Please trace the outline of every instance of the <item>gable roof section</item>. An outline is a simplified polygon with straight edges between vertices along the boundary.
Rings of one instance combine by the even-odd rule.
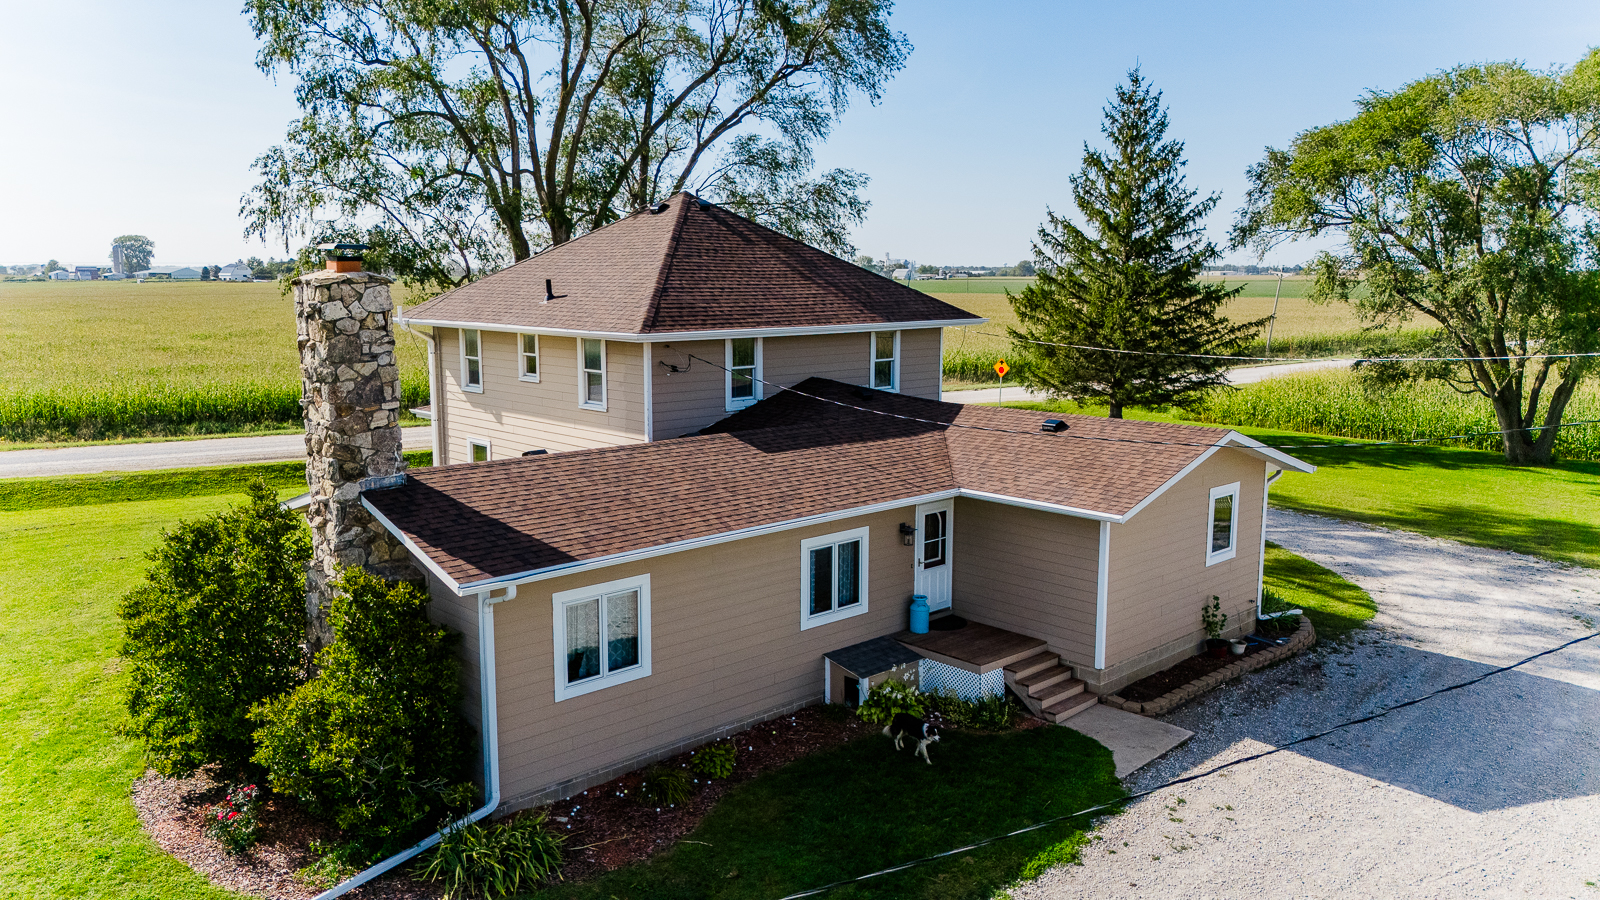
[[[718,422],[699,435],[658,442],[412,471],[403,486],[364,492],[364,504],[439,575],[462,591],[647,555],[942,497],[966,495],[1112,521],[1123,521],[1210,454],[1235,442],[1227,429],[1065,415],[1070,430],[1054,435],[1036,431],[1045,413],[951,404],[876,391],[815,378]]]
[[[974,324],[985,320],[728,211],[682,192],[665,203],[665,210],[640,212],[404,311],[402,321],[409,324],[456,325],[623,336],[795,328],[829,328],[891,324]],[[545,279],[556,297],[546,303]]]

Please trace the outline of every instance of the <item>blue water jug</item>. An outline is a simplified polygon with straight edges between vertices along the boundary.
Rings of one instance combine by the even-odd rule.
[[[929,630],[929,616],[930,610],[926,595],[914,594],[910,606],[910,631],[915,634],[926,634]]]

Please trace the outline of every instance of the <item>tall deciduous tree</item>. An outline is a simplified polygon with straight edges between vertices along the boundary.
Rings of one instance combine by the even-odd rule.
[[[1221,314],[1221,306],[1239,291],[1197,281],[1203,266],[1221,257],[1216,246],[1204,238],[1202,222],[1219,201],[1215,194],[1202,199],[1184,183],[1183,143],[1165,138],[1169,122],[1160,97],[1135,68],[1106,110],[1102,131],[1112,146],[1106,153],[1085,146],[1082,169],[1069,180],[1084,227],[1050,211],[1034,245],[1036,282],[1009,298],[1022,326],[1008,330],[1031,360],[1021,373],[1024,381],[1060,397],[1105,400],[1112,418],[1120,418],[1125,405],[1190,405],[1224,381],[1224,361],[1183,354],[1233,354],[1263,322],[1234,323]]]
[[[1352,301],[1378,322],[1396,324],[1420,317],[1441,327],[1432,355],[1473,360],[1408,366],[1409,375],[1441,379],[1464,393],[1478,393],[1491,403],[1502,431],[1505,457],[1516,464],[1550,462],[1565,408],[1582,380],[1595,370],[1591,360],[1550,355],[1600,351],[1600,281],[1596,277],[1600,168],[1600,52],[1592,52],[1571,70],[1532,71],[1513,63],[1465,66],[1419,80],[1393,93],[1373,92],[1362,98],[1355,118],[1301,133],[1286,150],[1268,149],[1265,159],[1250,169],[1251,191],[1235,225],[1234,242],[1264,249],[1285,240],[1335,233],[1344,239],[1344,252],[1319,254],[1313,265],[1313,299]]]
[[[149,269],[153,258],[153,241],[144,235],[130,235],[117,236],[113,241],[113,246],[122,246],[124,265],[131,273]]]
[[[299,0],[249,0],[246,9],[262,45],[257,62],[265,72],[294,74],[303,116],[291,126],[286,142],[256,160],[259,183],[242,201],[248,234],[318,237],[361,233],[386,264],[412,281],[452,285],[645,208],[679,190],[693,190],[842,256],[852,251],[844,230],[864,216],[861,173],[837,169],[809,179],[813,151],[856,92],[875,102],[910,50],[907,40],[887,26],[891,0],[812,0],[801,4],[754,0],[446,0],[436,3]]]

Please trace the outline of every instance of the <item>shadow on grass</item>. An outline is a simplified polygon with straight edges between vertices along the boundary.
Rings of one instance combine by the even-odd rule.
[[[1302,608],[1311,621],[1319,640],[1339,640],[1365,625],[1375,614],[1376,605],[1368,593],[1331,570],[1268,541],[1264,569],[1264,586],[1278,595],[1292,606]]]
[[[539,898],[652,898],[773,898],[900,864],[1122,796],[1109,749],[1067,728],[1043,727],[1000,735],[949,733],[931,749],[933,766],[892,750],[889,740],[875,735],[801,760],[732,790],[688,838],[649,862],[625,868],[581,885],[561,885],[539,893]],[[1019,878],[1037,876],[1048,864],[1074,860],[1086,818],[1057,824],[969,852],[829,892],[828,898],[986,898]]]

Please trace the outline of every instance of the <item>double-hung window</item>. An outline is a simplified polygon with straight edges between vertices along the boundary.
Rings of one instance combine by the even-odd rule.
[[[895,392],[898,388],[898,365],[899,331],[871,333],[871,388]]]
[[[726,364],[726,410],[734,411],[750,405],[761,397],[760,389],[762,344],[759,338],[727,339],[725,352]]]
[[[605,341],[600,339],[579,339],[579,349],[581,372],[580,393],[580,406],[604,411],[606,407],[605,361]]]
[[[539,382],[539,339],[537,335],[531,334],[522,334],[520,338],[520,348],[521,366],[519,372],[519,380],[533,382]]]
[[[864,613],[868,608],[867,575],[868,527],[802,540],[801,555],[802,577],[802,630]]]
[[[480,393],[483,389],[481,338],[480,331],[476,329],[461,329],[462,388],[466,390]]]
[[[555,694],[557,702],[650,675],[650,577],[644,575],[554,594]]]
[[[1240,483],[1235,483],[1210,489],[1209,504],[1206,565],[1211,565],[1233,559],[1237,551],[1237,532]]]

